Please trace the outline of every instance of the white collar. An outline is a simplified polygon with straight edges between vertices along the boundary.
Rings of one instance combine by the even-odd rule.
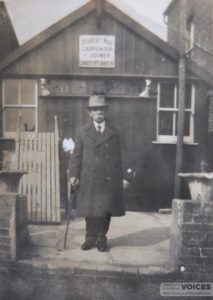
[[[101,129],[101,132],[102,134],[105,129],[105,123],[106,123],[104,119],[104,121],[100,123],[94,122],[96,121],[93,122],[96,129],[98,132],[98,128],[100,125]]]

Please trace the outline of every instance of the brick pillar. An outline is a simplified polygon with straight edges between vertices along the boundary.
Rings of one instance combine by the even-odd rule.
[[[0,263],[10,261],[16,260],[22,252],[22,248],[29,242],[29,235],[27,225],[27,200],[25,196],[19,195],[15,193],[7,193],[3,194],[0,194]]]
[[[185,270],[186,272],[213,273],[213,201],[201,203],[201,201],[189,200],[180,200],[174,199],[172,205],[172,211],[173,215],[172,222],[171,234],[170,257],[171,266],[176,270]]]

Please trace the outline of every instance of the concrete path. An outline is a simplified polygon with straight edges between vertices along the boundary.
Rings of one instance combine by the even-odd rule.
[[[86,251],[82,251],[80,247],[84,240],[85,228],[85,223],[84,219],[75,219],[71,221],[67,241],[67,249],[63,249],[64,236],[66,228],[66,223],[55,226],[46,226],[30,225],[31,246],[21,263],[32,264],[42,267],[53,268],[73,268],[106,271],[113,271],[148,274],[153,273],[166,273],[170,271],[169,266],[169,249],[170,231],[171,215],[166,214],[139,212],[128,212],[124,217],[112,218],[110,229],[108,233],[108,244],[109,248],[107,252],[102,253],[95,249]]]

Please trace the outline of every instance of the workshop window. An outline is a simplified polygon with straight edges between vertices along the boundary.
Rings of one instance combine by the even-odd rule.
[[[177,85],[174,83],[163,82],[158,84],[158,91],[157,112],[158,110],[157,119],[157,141],[159,142],[172,143],[177,142],[177,135],[178,113],[178,92]],[[194,108],[195,90],[194,85],[186,84],[185,107],[184,137],[184,142],[189,143],[193,143],[194,139]]]
[[[18,131],[35,132],[37,128],[36,119],[37,121],[37,82],[34,80],[29,80],[25,79],[21,80],[11,79],[3,80],[2,87],[3,111],[3,131],[5,137],[15,137]]]

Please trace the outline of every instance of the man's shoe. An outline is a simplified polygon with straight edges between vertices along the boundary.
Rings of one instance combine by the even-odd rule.
[[[100,240],[102,241],[97,241],[96,246],[98,250],[98,251],[102,252],[106,252],[107,250],[107,244],[105,240]]]
[[[89,250],[95,247],[95,242],[93,241],[86,241],[81,245],[81,249],[84,250]]]

